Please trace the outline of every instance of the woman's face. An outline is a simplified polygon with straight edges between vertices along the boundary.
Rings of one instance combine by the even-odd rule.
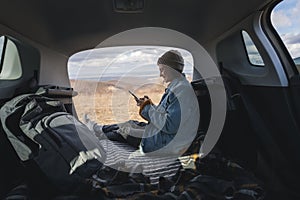
[[[160,77],[162,77],[166,83],[171,82],[175,77],[176,79],[176,75],[180,73],[178,72],[172,68],[166,65],[161,64],[157,65],[159,66],[160,73]]]
[[[169,73],[170,75],[169,70],[170,72],[169,68],[171,68],[165,65],[160,64],[158,65],[159,67],[160,73],[160,77],[162,77],[164,81],[165,82],[167,83],[171,81],[169,77]]]

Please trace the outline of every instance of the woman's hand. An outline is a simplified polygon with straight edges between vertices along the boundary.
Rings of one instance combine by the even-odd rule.
[[[143,98],[139,98],[139,101],[137,101],[137,106],[141,106],[142,105],[148,100],[150,100],[150,98],[149,97],[145,95]]]

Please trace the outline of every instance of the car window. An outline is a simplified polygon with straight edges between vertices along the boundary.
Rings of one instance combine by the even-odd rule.
[[[247,32],[243,30],[242,33],[243,39],[245,46],[248,58],[250,63],[255,66],[264,66],[264,63],[262,58],[257,49],[257,48],[251,38]]]
[[[276,6],[273,10],[271,14],[271,21],[274,27],[278,33],[289,52],[293,60],[296,65],[299,72],[300,72],[300,16],[300,1],[296,0],[291,0],[287,1],[283,1]]]
[[[133,97],[129,94],[129,90],[133,92],[139,97],[148,96],[157,104],[165,90],[165,85],[159,75],[159,69],[156,63],[158,58],[166,51],[172,49],[178,50],[183,56],[185,63],[184,72],[188,80],[192,80],[193,60],[192,55],[187,51],[182,49],[167,47],[145,46],[126,46],[124,47],[111,47],[95,49],[84,51],[71,56],[68,62],[68,70],[71,86],[78,92],[78,96],[73,98],[78,116],[82,119],[83,114],[88,113],[94,119],[103,123],[108,124],[119,122],[123,122],[130,119],[143,120],[139,115],[136,104]]]
[[[0,80],[14,80],[19,79],[22,75],[22,70],[20,56],[17,47],[13,41],[9,39],[7,39],[5,43],[5,52],[4,56],[0,56],[2,57],[1,64]],[[2,53],[0,54],[4,53],[4,48],[2,48]],[[2,47],[4,46],[2,43]]]
[[[0,69],[0,74],[2,69],[2,63],[1,65],[2,61],[1,63],[2,58],[2,54],[4,46],[4,41],[5,37],[3,36],[1,36],[0,39],[0,66],[1,64]]]

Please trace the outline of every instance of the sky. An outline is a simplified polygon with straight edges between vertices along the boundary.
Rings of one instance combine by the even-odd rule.
[[[142,46],[127,46],[125,47],[111,47],[89,50],[78,53],[71,57],[68,64],[69,70],[69,75],[71,79],[85,79],[101,81],[105,81],[121,77],[125,79],[123,80],[134,77],[144,77],[148,79],[155,79],[159,78],[159,70],[156,64],[158,57],[162,55],[165,52],[171,49],[175,49],[179,51],[185,60],[185,66],[184,73],[191,76],[192,72],[193,60],[191,54],[185,50],[176,48],[168,47]]]
[[[284,0],[276,6],[272,13],[271,18],[272,23],[290,52],[290,53],[293,59],[294,58],[300,57],[300,0]]]
[[[127,78],[127,80],[136,77],[143,77],[149,79],[154,79],[159,77],[159,71],[156,64],[158,57],[168,50],[177,48],[146,46],[142,47],[134,46],[129,47],[121,47],[94,49],[77,53],[71,57],[68,64],[70,79],[86,79],[98,81],[105,81],[115,79],[121,76]],[[294,59],[300,57],[300,0],[285,0],[276,6],[271,15],[271,20],[273,25],[279,34]],[[188,76],[192,74],[193,59],[190,53],[181,49],[176,49],[180,51],[184,58],[185,62],[185,72]],[[261,58],[259,57],[258,52],[254,47],[251,51],[256,55],[251,55],[254,62],[260,62]],[[250,41],[244,41],[249,42],[249,47],[255,45]]]

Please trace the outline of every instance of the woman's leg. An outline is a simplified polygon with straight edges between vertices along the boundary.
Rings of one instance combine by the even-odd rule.
[[[107,138],[110,140],[122,142],[126,142],[130,145],[136,148],[138,148],[140,144],[144,131],[144,127],[145,123],[131,120],[127,121],[123,123],[108,125],[103,125],[99,124],[94,121],[93,121],[86,115],[84,115],[84,122],[90,130],[92,130],[99,139],[103,139]]]
[[[132,146],[136,148],[139,148],[141,140],[143,136],[144,132],[144,127],[137,124],[135,121],[129,120],[129,121],[122,123],[118,124],[119,128],[118,132],[122,135],[125,140],[126,138],[127,143]]]
[[[83,117],[83,121],[86,126],[93,132],[94,132],[96,136],[100,139],[102,139],[107,138],[104,136],[108,133],[118,130],[119,128],[117,124],[107,125],[103,125],[96,122],[92,120],[88,117],[88,114],[85,114]]]

